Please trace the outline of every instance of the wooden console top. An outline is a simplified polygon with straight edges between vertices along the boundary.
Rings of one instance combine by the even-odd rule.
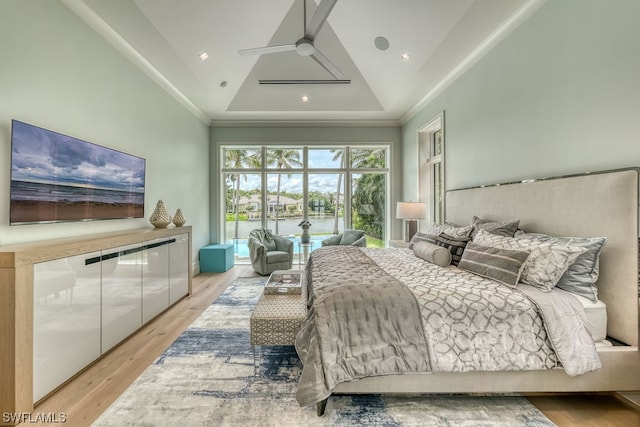
[[[184,226],[158,229],[150,228],[136,229],[56,239],[22,243],[0,246],[0,268],[13,268],[94,251],[131,244],[143,241],[191,232],[191,226]]]

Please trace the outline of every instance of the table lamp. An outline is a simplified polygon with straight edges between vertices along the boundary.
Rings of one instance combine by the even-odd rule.
[[[427,208],[425,203],[417,202],[398,202],[397,205],[396,218],[405,220],[405,235],[406,241],[410,241],[413,236],[417,231],[418,225],[418,220],[425,219],[426,215],[426,210]]]

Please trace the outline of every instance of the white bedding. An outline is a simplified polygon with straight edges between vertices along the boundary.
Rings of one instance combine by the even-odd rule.
[[[607,317],[606,304],[601,301],[594,303],[587,298],[558,288],[553,288],[551,293],[568,294],[572,296],[579,301],[584,309],[585,319],[585,323],[594,340],[597,345],[612,345],[606,340],[607,328]]]
[[[364,252],[389,274],[405,283],[422,303],[423,322],[439,332],[431,335],[427,332],[433,370],[451,372],[479,370],[476,361],[481,361],[481,370],[548,369],[557,355],[568,374],[572,376],[600,368],[600,364],[581,304],[572,294],[559,290],[552,292],[542,292],[535,287],[518,284],[518,292],[500,283],[451,266],[440,267],[416,257],[410,249],[383,250],[365,247]],[[486,338],[485,334],[494,327],[504,332],[505,325],[509,332],[500,338],[501,345],[491,344],[493,338]],[[507,300],[511,305],[508,310],[509,316],[505,316],[502,311]],[[532,349],[542,352],[532,358],[530,353]],[[514,359],[513,354],[521,354],[520,359]],[[452,307],[456,313],[447,313]],[[537,310],[529,307],[535,303]]]
[[[607,327],[607,319],[606,304],[599,300],[596,304],[584,297],[563,290],[558,288],[554,288],[551,293],[569,294],[578,300],[584,308],[585,318],[586,316],[585,323],[595,342],[599,345],[610,345],[610,343],[606,341]],[[398,249],[400,250],[410,252],[408,249]],[[419,275],[421,273],[415,273]]]
[[[569,293],[544,292],[534,286],[524,285],[517,289],[452,266],[441,267],[417,257],[408,249],[359,248],[348,246],[330,246],[314,251],[306,267],[310,311],[296,339],[296,349],[304,366],[296,396],[301,405],[313,404],[327,398],[338,384],[365,377],[408,374],[426,372],[470,372],[550,370],[561,366],[569,377],[599,370],[602,366],[591,335],[587,328],[582,304]]]
[[[577,299],[578,299],[584,308],[586,320],[586,324],[594,340],[597,344],[606,339],[607,327],[607,319],[606,304],[599,300],[596,304],[584,297],[570,293]],[[557,289],[558,292],[569,293],[560,289]]]

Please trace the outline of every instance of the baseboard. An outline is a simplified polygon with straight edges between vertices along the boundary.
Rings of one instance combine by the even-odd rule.
[[[200,274],[200,266],[199,261],[196,260],[195,262],[192,262],[192,276],[196,276],[196,275]]]
[[[640,411],[640,391],[636,392],[614,392],[614,396],[629,406],[639,411]]]

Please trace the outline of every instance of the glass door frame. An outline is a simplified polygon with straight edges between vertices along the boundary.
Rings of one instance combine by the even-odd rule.
[[[333,174],[342,173],[344,182],[342,199],[344,206],[344,215],[343,220],[345,228],[350,228],[352,223],[352,180],[354,174],[379,173],[386,174],[385,187],[385,224],[382,238],[383,242],[387,241],[390,237],[391,224],[393,219],[391,212],[391,182],[393,178],[391,173],[392,155],[391,143],[369,143],[355,144],[325,143],[316,145],[287,143],[279,144],[244,143],[238,144],[227,143],[218,145],[219,157],[218,171],[220,194],[218,213],[220,219],[218,223],[219,236],[226,242],[226,214],[225,197],[226,191],[224,179],[224,175],[238,170],[225,167],[225,150],[234,149],[261,150],[262,163],[260,168],[242,168],[243,174],[261,174],[261,212],[266,213],[268,208],[267,191],[267,175],[282,173],[302,173],[303,199],[303,219],[309,219],[308,197],[309,174],[319,174],[326,173]],[[302,149],[302,167],[289,169],[276,168],[265,165],[268,150],[280,148]],[[309,168],[309,151],[314,149],[344,149],[342,167],[320,168]],[[370,149],[385,149],[385,166],[378,168],[356,168],[351,165],[351,154],[353,149],[357,150]],[[268,219],[262,214],[260,226],[265,227]]]

